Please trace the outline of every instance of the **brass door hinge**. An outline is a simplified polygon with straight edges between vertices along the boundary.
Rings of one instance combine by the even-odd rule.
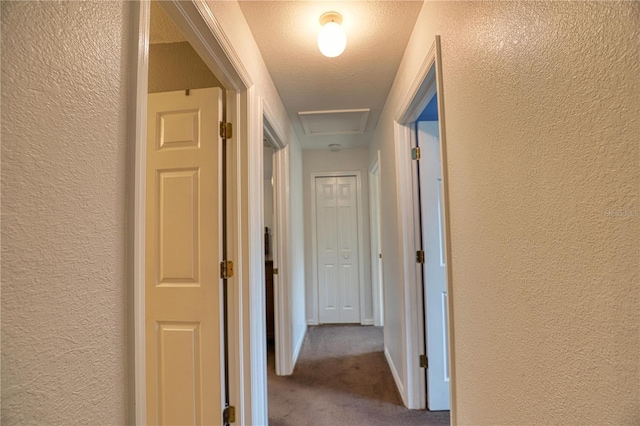
[[[221,279],[227,279],[233,277],[233,262],[231,261],[222,261],[220,264],[220,271]]]
[[[411,152],[412,156],[412,160],[420,160],[421,156],[421,154],[420,147],[414,147]]]
[[[279,270],[278,268],[274,268],[273,271],[273,275],[277,275],[279,274]]]
[[[416,253],[416,263],[423,264],[425,263],[425,252],[422,250],[418,250]]]
[[[426,355],[422,354],[420,357],[419,361],[420,363],[420,368],[428,368],[428,358]]]
[[[224,139],[228,139],[232,138],[233,131],[232,130],[232,123],[221,121],[220,124],[220,137]]]
[[[224,425],[227,425],[231,423],[235,423],[236,419],[235,418],[235,407],[233,406],[227,406],[223,411],[223,421]]]

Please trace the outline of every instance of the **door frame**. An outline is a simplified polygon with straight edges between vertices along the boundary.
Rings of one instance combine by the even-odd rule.
[[[230,403],[236,407],[236,419],[241,424],[264,424],[268,423],[266,376],[266,332],[263,327],[250,327],[253,323],[264,322],[264,288],[264,247],[261,223],[260,197],[251,197],[250,188],[261,188],[262,138],[262,102],[257,94],[251,77],[221,26],[204,0],[171,0],[161,3],[164,9],[218,79],[226,92],[226,120],[234,125],[234,137],[228,140],[227,177],[228,257],[236,263],[234,277],[228,280],[229,290],[229,361]],[[128,246],[131,253],[127,269],[129,282],[128,303],[133,308],[128,318],[129,345],[128,358],[132,366],[129,403],[131,423],[146,425],[145,330],[144,272],[145,246],[145,194],[147,105],[150,4],[148,0],[130,3],[132,22],[132,46],[131,99],[133,106],[129,117],[131,138],[135,141],[130,150],[129,175],[134,177],[129,185],[128,232]]]
[[[273,204],[274,208],[273,223],[274,268],[278,268],[278,274],[273,278],[274,294],[274,311],[275,365],[276,375],[288,375],[292,373],[294,366],[292,362],[293,358],[291,336],[291,311],[289,307],[290,259],[289,251],[290,213],[290,206],[289,199],[285,195],[289,193],[289,167],[290,161],[289,150],[283,142],[280,130],[274,125],[275,121],[267,102],[263,98],[263,138],[267,138],[274,149],[273,158]]]
[[[419,249],[414,238],[417,231],[415,224],[414,209],[418,200],[414,199],[414,190],[411,151],[412,144],[416,136],[414,124],[433,95],[438,93],[438,107],[443,189],[443,215],[446,273],[448,301],[448,317],[451,417],[451,423],[456,424],[456,378],[454,324],[453,293],[450,220],[449,187],[449,177],[447,171],[447,144],[444,108],[441,45],[440,35],[436,35],[435,39],[422,64],[412,81],[408,91],[395,116],[395,146],[397,179],[398,209],[402,241],[402,251],[404,279],[405,323],[404,332],[406,376],[406,403],[408,408],[426,408],[426,386],[425,375],[419,365],[419,355],[423,352],[424,344],[421,304],[421,279],[419,266],[415,261],[415,252]]]
[[[317,250],[317,234],[316,195],[315,183],[317,177],[329,177],[352,176],[356,176],[356,188],[357,194],[356,198],[358,213],[358,263],[359,281],[360,325],[372,325],[372,320],[366,320],[364,289],[364,262],[363,223],[361,175],[360,171],[338,171],[336,172],[314,172],[310,174],[311,198],[311,223],[312,233],[311,237],[312,257],[312,292],[315,298],[315,302],[313,305],[313,318],[315,323],[319,325],[319,287],[317,273],[318,273]]]
[[[382,248],[382,238],[380,228],[380,152],[378,149],[375,161],[369,169],[369,201],[371,256],[371,272],[372,288],[373,316],[374,326],[384,326],[383,276],[381,252]]]

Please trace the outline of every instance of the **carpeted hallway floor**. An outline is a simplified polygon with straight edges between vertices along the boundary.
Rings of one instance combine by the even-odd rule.
[[[268,371],[269,422],[271,426],[297,426],[310,425],[325,426],[360,425],[449,425],[449,412],[432,412],[406,409],[402,403],[383,352],[383,339],[382,328],[367,326],[319,326],[309,328],[293,376],[279,377],[275,375],[273,346],[269,346]]]

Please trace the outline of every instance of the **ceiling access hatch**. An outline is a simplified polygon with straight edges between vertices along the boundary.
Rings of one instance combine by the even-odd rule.
[[[364,133],[367,123],[370,109],[365,109],[333,110],[299,112],[298,114],[305,133],[307,135],[313,136],[318,135],[331,135],[360,134]]]

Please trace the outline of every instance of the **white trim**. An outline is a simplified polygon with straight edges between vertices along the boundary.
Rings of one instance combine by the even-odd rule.
[[[401,124],[409,124],[416,121],[432,97],[436,92],[436,87],[432,85],[435,80],[436,42],[434,42],[424,59],[409,88],[407,91],[404,99],[397,111],[395,121]]]
[[[425,343],[424,314],[424,291],[423,276],[424,272],[423,265],[417,264],[414,259],[413,264],[415,275],[415,284],[414,288],[410,288],[412,294],[415,294],[415,302],[411,307],[415,312],[408,311],[409,329],[416,330],[414,334],[416,341],[413,351],[418,351],[418,353],[413,352],[409,352],[409,356],[414,359],[425,353],[426,344]],[[418,250],[422,249],[422,245],[421,241],[422,237],[421,230],[420,204],[418,162],[412,161],[410,153],[406,160],[410,162],[411,190],[412,198],[413,236],[413,250]],[[416,394],[419,399],[418,406],[421,410],[427,408],[426,393],[426,370],[418,370],[417,380],[419,382],[414,384],[417,390]],[[406,148],[409,150],[418,145],[415,123],[413,123],[409,126],[405,126],[411,134]],[[411,366],[415,369],[415,364]]]
[[[139,35],[136,39],[135,84],[135,109],[134,116],[129,119],[135,124],[134,171],[133,229],[129,231],[133,233],[133,302],[133,324],[129,324],[129,329],[133,329],[134,339],[133,355],[134,367],[134,397],[133,405],[135,412],[135,424],[140,425],[146,424],[146,360],[145,316],[145,207],[146,175],[146,142],[147,120],[148,64],[150,18],[150,3],[144,1],[132,4],[133,22],[133,34]]]
[[[253,87],[247,90],[248,134],[246,139],[236,139],[236,142],[246,147],[246,175],[241,175],[241,179],[246,176],[246,180],[242,187],[242,198],[247,208],[235,212],[241,217],[247,217],[247,232],[244,238],[248,243],[248,250],[241,254],[250,260],[245,270],[249,282],[242,287],[247,290],[243,295],[244,305],[249,308],[242,318],[245,322],[239,334],[242,338],[243,348],[249,352],[246,356],[251,366],[249,383],[244,385],[251,387],[245,394],[245,404],[251,402],[251,418],[240,419],[241,424],[260,424],[268,420],[266,361],[267,351],[266,347],[265,308],[264,248],[263,185],[263,103]],[[254,188],[258,188],[259,196],[255,197]]]
[[[162,2],[162,6],[192,46],[227,90],[241,91],[253,86],[253,82],[249,73],[225,33],[222,27],[214,16],[209,7],[206,0],[193,0],[187,1],[170,0]]]
[[[398,390],[402,400],[405,406],[408,406],[407,401],[404,390],[403,384],[399,374],[390,354],[387,348],[385,348],[384,351],[385,356]]]
[[[435,39],[436,51],[436,76],[438,99],[438,107],[441,161],[443,184],[443,227],[445,236],[444,240],[447,287],[448,311],[448,326],[450,386],[450,402],[451,424],[457,424],[456,374],[455,357],[455,346],[453,298],[454,297],[453,284],[452,251],[451,242],[449,185],[448,162],[448,148],[446,130],[443,77],[441,39],[439,35]]]
[[[262,124],[265,135],[276,150],[273,156],[273,205],[274,209],[273,236],[274,249],[273,254],[274,268],[278,268],[278,274],[273,276],[274,300],[274,311],[275,357],[276,375],[288,375],[292,373],[295,363],[295,356],[291,355],[293,346],[291,341],[292,335],[292,310],[289,303],[290,297],[290,258],[288,254],[290,250],[289,245],[290,226],[288,201],[289,187],[289,169],[290,165],[289,154],[282,137],[282,133],[276,125],[267,102],[263,99]]]
[[[424,325],[419,324],[423,321],[420,303],[411,301],[412,296],[416,302],[421,294],[414,261],[416,246],[413,236],[414,232],[413,208],[414,204],[410,152],[411,140],[414,135],[411,124],[417,120],[421,112],[437,91],[438,97],[438,106],[444,203],[443,207],[445,238],[445,246],[448,305],[451,424],[456,423],[454,328],[451,256],[448,183],[444,113],[440,36],[436,36],[435,40],[410,86],[405,98],[396,114],[395,129],[395,136],[397,180],[399,227],[402,231],[402,251],[404,261],[405,305],[404,337],[405,341],[407,398],[409,408],[423,408],[426,403],[426,390],[424,374],[418,366],[418,357],[424,347],[416,343],[423,342],[424,333],[419,333]]]
[[[302,125],[305,135],[312,136],[340,135],[361,134],[365,131],[368,120],[370,109],[366,108],[367,109],[354,109],[336,110],[312,111],[298,112],[299,119]],[[347,114],[350,113],[361,113],[360,121],[358,129],[354,130],[330,131],[312,131],[310,125],[308,116],[328,114]]]
[[[384,326],[383,315],[382,279],[381,260],[379,256],[381,252],[380,212],[379,169],[380,160],[379,162],[380,151],[378,149],[376,159],[369,169],[369,195],[370,231],[371,251],[370,249],[371,265],[372,296],[373,314],[373,325],[378,326]]]
[[[402,332],[405,361],[406,406],[411,409],[420,409],[420,376],[424,375],[419,366],[419,342],[417,306],[417,287],[418,277],[416,269],[414,236],[416,232],[414,221],[410,147],[411,132],[409,127],[394,123],[396,138],[395,150],[397,179],[398,213],[398,218],[402,244],[401,251],[401,259],[403,259],[403,328]]]
[[[241,209],[241,187],[239,178],[236,173],[228,173],[227,180],[227,224],[228,228],[227,241],[227,252],[229,259],[234,259],[234,276],[228,280],[228,297],[231,302],[229,308],[230,327],[229,334],[229,347],[230,375],[229,379],[231,390],[230,399],[236,407],[243,405],[245,395],[240,386],[231,386],[231,383],[244,382],[244,366],[246,362],[246,356],[242,351],[242,347],[237,334],[242,330],[242,292],[238,291],[239,283],[243,282],[244,274],[244,260],[241,254],[243,249],[240,230],[242,225],[240,219],[232,212]],[[247,101],[237,92],[228,89],[226,93],[226,112],[227,120],[233,123],[239,122],[242,112],[242,104]],[[227,141],[227,170],[239,170],[241,166],[241,157],[240,148],[242,144],[237,142],[242,136],[236,132],[236,137]],[[244,418],[246,414],[243,410],[239,410],[240,417]]]
[[[275,150],[281,149],[285,147],[286,143],[283,137],[284,133],[278,125],[274,115],[267,101],[263,100],[262,104],[263,108],[263,127],[268,138],[273,145]]]
[[[307,325],[305,323],[303,332],[300,335],[297,341],[294,346],[292,361],[292,363],[291,374],[292,374],[300,354],[304,340],[306,336],[307,329]]]
[[[313,308],[314,311],[311,320],[307,320],[307,324],[311,325],[315,325],[319,324],[319,298],[318,293],[319,289],[317,275],[318,268],[317,259],[317,237],[316,220],[315,179],[319,177],[356,176],[358,224],[358,243],[359,281],[360,325],[369,325],[373,324],[373,318],[366,318],[365,300],[364,291],[364,259],[363,226],[364,216],[362,206],[362,194],[361,175],[360,171],[338,171],[336,172],[314,172],[310,174],[311,192],[311,217],[312,239],[311,243],[312,249],[312,291],[314,299]]]
[[[290,251],[289,238],[290,232],[289,228],[290,224],[289,181],[290,148],[288,146],[274,153],[275,162],[274,173],[274,207],[275,211],[274,220],[276,238],[279,242],[274,254],[274,268],[278,268],[279,274],[274,277],[274,299],[276,306],[275,323],[276,345],[276,375],[290,375],[293,369],[292,362],[293,358],[291,337],[292,335],[290,294],[289,289],[290,278],[289,267]]]

